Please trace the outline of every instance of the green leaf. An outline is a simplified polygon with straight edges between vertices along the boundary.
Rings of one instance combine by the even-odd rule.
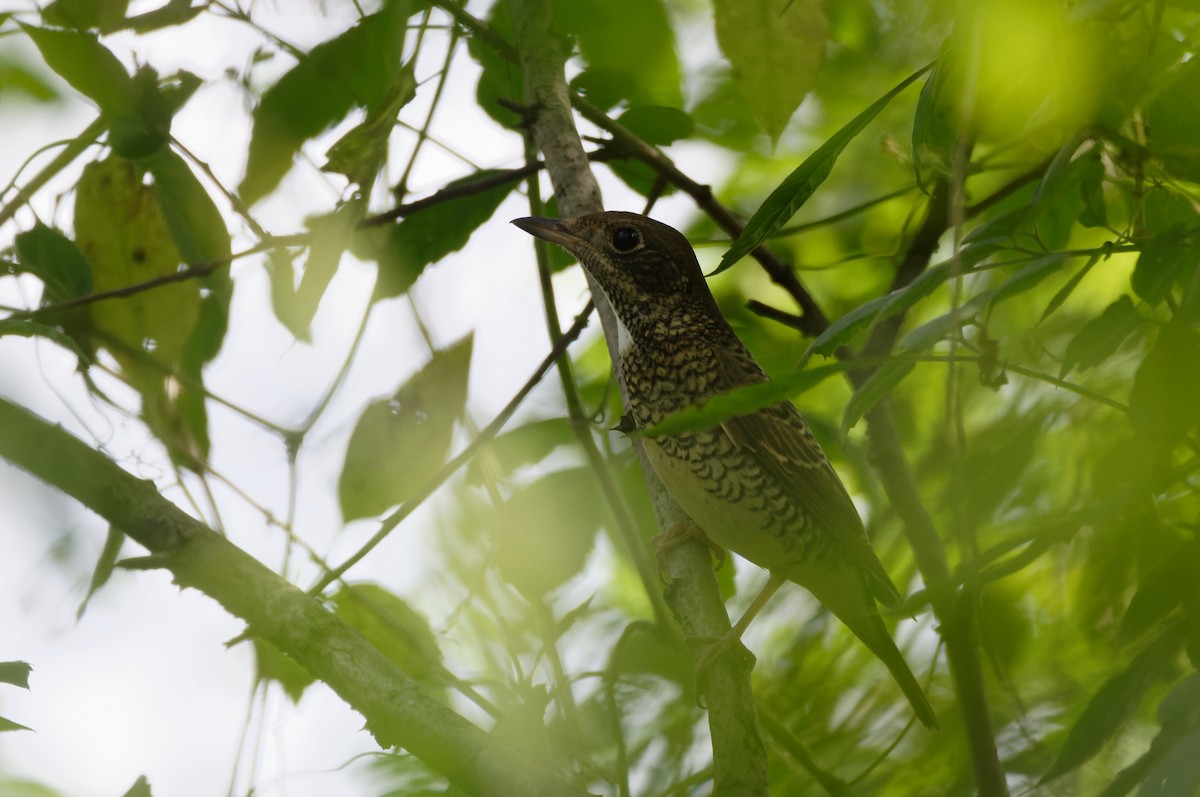
[[[44,302],[53,304],[87,295],[92,292],[93,286],[91,268],[75,243],[57,230],[37,222],[33,229],[17,234],[14,243],[16,255],[21,269],[38,277],[45,285]]]
[[[97,29],[107,31],[116,29],[125,17],[129,0],[56,0],[43,9],[42,17],[45,22],[56,26],[78,30],[89,29]]]
[[[88,590],[76,613],[77,620],[82,618],[93,595],[107,583],[113,572],[126,536],[123,532],[115,527],[110,526],[107,533],[105,543],[94,567]]]
[[[1081,158],[1079,190],[1082,202],[1082,209],[1079,216],[1079,223],[1085,227],[1104,227],[1108,225],[1107,208],[1103,188],[1106,172],[1098,147],[1094,148]]]
[[[801,101],[814,86],[823,59],[829,27],[824,0],[714,0],[714,12],[717,40],[724,55],[730,61],[741,89],[755,115],[775,143]]]
[[[1105,309],[1101,314],[1085,323],[1067,345],[1059,375],[1064,378],[1074,367],[1082,371],[1098,365],[1108,359],[1143,321],[1129,296],[1123,295]]]
[[[298,703],[304,692],[316,679],[302,666],[272,643],[256,637],[253,640],[256,664],[256,676],[259,682],[275,681],[280,684],[293,703]]]
[[[486,451],[473,459],[467,467],[467,480],[474,485],[484,483],[485,472],[501,477],[507,476],[524,466],[538,463],[559,447],[570,445],[576,440],[569,418],[563,416],[532,422],[500,434],[489,443]]]
[[[5,683],[17,686],[25,689],[29,689],[28,678],[33,668],[28,663],[20,661],[9,661],[7,662],[0,662],[0,683]]]
[[[553,472],[526,486],[517,489],[496,514],[493,530],[495,562],[501,576],[529,599],[539,599],[582,571],[600,525],[604,510],[592,471],[587,466]]]
[[[56,328],[34,322],[26,321],[19,319],[5,319],[0,321],[0,337],[7,335],[13,335],[21,337],[43,337],[56,343],[74,353],[78,359],[80,368],[86,368],[90,363],[90,359],[76,341]]]
[[[411,60],[403,69],[383,100],[368,112],[364,121],[343,135],[326,153],[327,163],[322,167],[322,171],[342,174],[365,191],[369,192],[386,158],[389,138],[394,128],[399,111],[416,96],[416,84]]]
[[[720,264],[713,273],[720,273],[772,237],[802,206],[828,176],[845,146],[863,130],[895,96],[930,69],[932,65],[923,68],[907,78],[857,116],[825,142],[779,185],[750,219],[742,233],[724,255]]]
[[[190,265],[206,264],[227,261],[231,253],[231,239],[223,218],[212,199],[191,170],[179,155],[165,148],[156,153],[142,164],[153,177],[155,192],[165,222],[173,240],[184,261]]]
[[[317,46],[265,93],[253,114],[253,126],[245,175],[238,190],[244,201],[252,205],[272,191],[290,169],[294,158],[304,143],[339,121],[355,106],[369,111],[388,99],[388,92],[400,78],[402,67],[400,61],[407,15],[402,3],[392,3],[379,12],[363,18],[352,28]]]
[[[131,114],[135,111],[135,91],[129,74],[116,56],[98,41],[96,34],[70,30],[54,30],[36,27],[18,22],[24,32],[31,38],[49,67],[74,88],[97,104],[106,115],[115,116]]]
[[[1200,122],[1194,110],[1200,105],[1200,64],[1193,60],[1182,65],[1168,85],[1158,93],[1145,109],[1147,124],[1147,144],[1156,157],[1162,158],[1174,174],[1192,181],[1200,179],[1200,143]]]
[[[1130,397],[1129,408],[1130,419],[1135,429],[1156,444],[1172,447],[1181,441],[1181,437],[1200,421],[1200,368],[1192,367],[1200,361],[1200,334],[1179,323],[1171,323],[1161,328],[1157,341],[1137,371]]]
[[[125,793],[122,797],[152,797],[150,786],[146,777],[142,774],[135,782]]]
[[[481,37],[471,36],[466,38],[468,51],[481,68],[476,94],[477,105],[503,127],[516,127],[522,123],[521,115],[512,107],[506,107],[502,101],[518,108],[524,104],[524,74],[519,64],[505,57]],[[493,3],[487,19],[488,27],[498,36],[507,41],[511,41],[512,29],[507,3]]]
[[[50,82],[42,69],[33,69],[13,57],[0,57],[0,91],[9,92],[18,92],[37,102],[50,102],[59,99],[60,95],[56,86]]]
[[[556,0],[554,5],[555,21],[566,32],[576,37],[581,54],[589,67],[602,69],[610,73],[624,73],[628,76],[625,82],[631,92],[625,98],[633,104],[680,107],[682,103],[679,62],[676,55],[674,33],[662,0]]]
[[[355,583],[346,585],[330,597],[336,614],[350,625],[408,675],[421,682],[439,684],[443,681],[442,654],[426,619],[405,601],[379,585],[371,583]]]
[[[30,728],[10,720],[0,715],[0,732],[23,730],[31,730]]]
[[[619,122],[645,141],[653,145],[666,146],[677,140],[688,137],[694,129],[694,123],[689,115],[678,109],[662,106],[638,106],[628,110],[619,117]]]
[[[356,256],[379,262],[379,275],[375,290],[375,299],[392,298],[407,291],[428,265],[465,246],[476,229],[491,217],[500,204],[519,182],[517,177],[511,182],[436,203],[409,215],[399,222],[386,227],[363,230],[355,236],[352,248]],[[482,171],[448,184],[443,190],[451,189],[489,177],[494,172]]]
[[[1048,303],[1036,325],[1041,324],[1065,302],[1100,259],[1100,255],[1094,255],[1058,290]]]
[[[229,281],[211,277],[163,284],[116,301],[92,303],[80,312],[80,320],[89,322],[89,341],[110,351],[121,367],[122,374],[142,396],[142,416],[181,466],[196,469],[208,450],[207,424],[200,371],[204,362],[214,356],[224,336]],[[177,272],[181,257],[166,220],[155,187],[143,183],[131,164],[115,156],[86,166],[75,191],[75,226],[77,244],[91,265],[96,291],[108,291],[157,280]],[[189,378],[170,385],[165,374],[177,368]]]
[[[447,460],[454,423],[464,412],[473,338],[469,335],[447,349],[436,352],[430,362],[407,381],[392,397],[372,402],[361,415],[351,436],[339,483],[339,499],[343,517],[347,521],[374,516],[405,501]]]
[[[1121,672],[1109,679],[1094,695],[1083,712],[1074,723],[1058,756],[1039,783],[1045,783],[1071,771],[1092,758],[1110,740],[1139,705],[1149,689],[1172,669],[1182,645],[1182,636],[1173,628],[1164,633],[1144,650]]]
[[[774,378],[769,381],[738,388],[729,392],[715,396],[699,407],[692,406],[671,414],[660,422],[643,431],[643,435],[651,437],[680,434],[708,429],[730,418],[751,413],[793,398],[814,387],[829,377],[840,373],[851,367],[849,363],[838,363],[806,370],[798,373]]]
[[[928,79],[922,89],[914,116],[912,139],[914,173],[919,187],[927,194],[932,192],[931,180],[950,174],[956,135],[955,102],[947,75],[959,68],[957,52],[953,49],[955,38],[950,36],[943,45],[938,59]]]
[[[1195,239],[1184,230],[1177,228],[1153,237],[1143,248],[1131,276],[1131,284],[1134,291],[1141,299],[1153,304],[1162,301],[1179,279],[1195,269],[1200,256],[1200,248]]]
[[[311,241],[299,287],[294,292],[278,295],[275,307],[276,313],[285,318],[288,327],[300,340],[309,340],[310,326],[325,292],[336,272],[354,233],[366,212],[366,198],[360,197],[347,202],[331,213],[306,219]],[[291,284],[291,267],[284,272]],[[287,308],[281,308],[279,301],[291,302]]]

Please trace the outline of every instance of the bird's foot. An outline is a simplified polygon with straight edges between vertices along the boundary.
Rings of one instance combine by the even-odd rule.
[[[656,558],[659,575],[662,576],[666,569],[666,556],[671,549],[692,540],[700,542],[707,546],[716,556],[718,570],[724,563],[727,555],[725,550],[710,539],[698,525],[688,519],[674,523],[663,532],[652,538],[651,543],[656,547]]]
[[[713,667],[721,660],[729,656],[738,659],[733,666],[738,669],[752,670],[756,662],[756,658],[741,641],[741,634],[736,630],[732,630],[718,637],[689,636],[687,641],[697,643],[707,643],[697,658],[695,668],[697,695],[697,704],[706,709],[706,696]]]

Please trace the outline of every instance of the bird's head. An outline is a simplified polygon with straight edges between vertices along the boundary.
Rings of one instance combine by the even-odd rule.
[[[686,309],[719,314],[690,244],[680,232],[664,224],[632,212],[610,211],[563,219],[532,217],[513,220],[513,224],[533,235],[561,246],[574,255],[599,284],[623,323],[632,330],[643,322]]]

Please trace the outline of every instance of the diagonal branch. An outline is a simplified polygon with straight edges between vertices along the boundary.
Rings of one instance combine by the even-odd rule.
[[[348,625],[310,596],[165,499],[151,482],[137,478],[73,435],[6,400],[0,398],[0,456],[81,502],[149,550],[151,555],[125,564],[131,567],[168,569],[179,586],[196,588],[248,623],[251,633],[277,646],[331,688],[366,719],[368,728],[383,747],[401,746],[467,793],[483,795],[585,795],[584,791],[552,774],[477,727],[434,698]]]

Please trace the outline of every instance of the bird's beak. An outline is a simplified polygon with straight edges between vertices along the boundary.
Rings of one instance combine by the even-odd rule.
[[[581,243],[581,239],[571,233],[561,220],[541,217],[525,217],[512,220],[512,224],[534,236],[562,246],[570,251],[577,247]]]

